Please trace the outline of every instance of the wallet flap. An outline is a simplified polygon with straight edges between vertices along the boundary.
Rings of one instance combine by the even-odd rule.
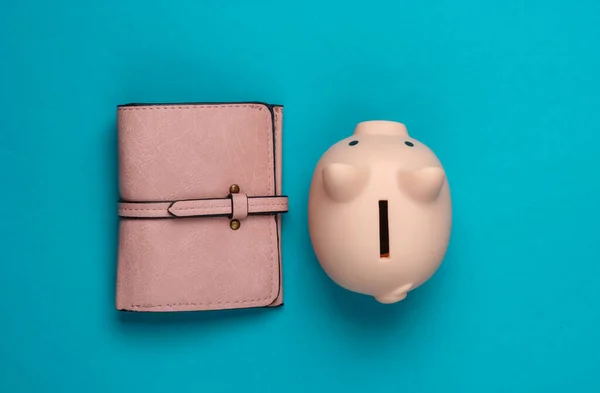
[[[150,105],[122,106],[118,108],[119,184],[122,199],[129,201],[165,201],[224,197],[228,195],[230,186],[237,183],[248,196],[262,196],[275,195],[274,122],[272,107],[265,104],[233,104],[189,105]]]

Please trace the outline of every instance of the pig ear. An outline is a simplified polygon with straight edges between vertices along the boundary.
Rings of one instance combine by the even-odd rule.
[[[406,171],[400,170],[397,177],[399,188],[406,193],[412,198],[421,202],[431,202],[437,199],[446,180],[446,176],[444,170],[439,167],[427,167],[418,170],[410,171]]]
[[[332,199],[338,202],[347,202],[359,195],[366,185],[369,178],[370,172],[368,168],[364,167],[357,167],[350,165],[338,163],[333,163],[323,168],[322,172],[324,188],[328,196]]]

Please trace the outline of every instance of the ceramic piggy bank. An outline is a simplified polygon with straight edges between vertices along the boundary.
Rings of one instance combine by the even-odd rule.
[[[357,124],[353,135],[331,146],[320,159],[313,175],[309,198],[309,228],[311,241],[317,258],[327,275],[340,286],[352,291],[373,296],[381,303],[394,303],[405,298],[408,291],[413,290],[431,277],[441,264],[448,246],[451,229],[451,201],[449,187],[445,172],[435,154],[426,146],[408,135],[406,127],[400,123],[388,121],[368,121]]]

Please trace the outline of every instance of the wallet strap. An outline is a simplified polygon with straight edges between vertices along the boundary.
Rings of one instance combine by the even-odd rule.
[[[242,193],[236,193],[224,198],[185,200],[161,202],[119,202],[118,209],[119,216],[133,218],[163,218],[186,217],[205,217],[224,216],[236,219],[242,219],[249,215],[268,214],[280,214],[288,211],[288,196],[248,196]]]

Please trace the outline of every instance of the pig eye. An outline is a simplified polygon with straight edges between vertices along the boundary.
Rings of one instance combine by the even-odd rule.
[[[350,146],[354,146],[358,144],[358,141],[354,140],[350,142],[349,143]]]
[[[409,141],[405,141],[405,144],[410,147],[413,147],[414,145],[413,143]]]

